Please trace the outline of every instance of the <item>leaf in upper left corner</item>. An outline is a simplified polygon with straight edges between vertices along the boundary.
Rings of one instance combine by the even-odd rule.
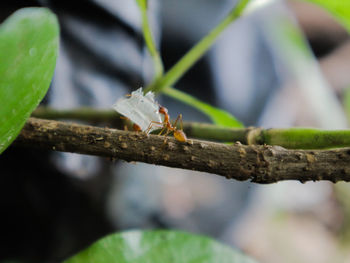
[[[13,14],[0,25],[0,133],[0,155],[13,141],[17,136],[32,112],[44,97],[49,87],[55,67],[58,50],[59,28],[56,16],[49,10],[45,8],[24,8],[17,11]]]

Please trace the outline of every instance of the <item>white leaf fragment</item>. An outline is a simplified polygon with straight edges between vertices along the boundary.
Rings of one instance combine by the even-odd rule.
[[[112,106],[114,110],[123,115],[139,126],[140,126],[141,130],[149,132],[159,128],[159,125],[154,125],[148,130],[152,122],[162,122],[162,117],[159,111],[159,104],[155,101],[153,92],[149,92],[145,95],[143,95],[142,87],[131,93],[131,96],[118,99]]]

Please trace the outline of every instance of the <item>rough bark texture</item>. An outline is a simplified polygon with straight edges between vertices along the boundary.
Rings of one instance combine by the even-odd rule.
[[[138,133],[55,121],[30,118],[16,140],[15,145],[35,147],[60,151],[102,156],[120,159],[128,161],[135,161],[212,173],[242,181],[247,180],[258,183],[272,183],[284,180],[298,180],[302,182],[322,180],[329,180],[333,182],[342,181],[350,181],[350,148],[345,148],[330,150],[287,150],[279,146],[257,145],[243,145],[238,142],[232,145],[190,139],[183,143],[177,141],[170,137],[165,140],[164,136],[149,135]]]

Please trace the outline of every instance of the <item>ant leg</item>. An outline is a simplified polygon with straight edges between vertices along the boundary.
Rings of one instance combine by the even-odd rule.
[[[159,133],[158,134],[158,135],[162,135],[162,134],[167,128],[168,127],[163,127]]]
[[[180,129],[183,130],[183,123],[182,114],[178,115],[180,116]]]
[[[174,136],[176,140],[182,142],[186,142],[187,140],[186,134],[183,131],[183,125],[182,118],[182,114],[179,114],[175,122],[174,128],[173,132],[174,130]],[[180,129],[178,129],[176,125],[179,120],[180,122]]]
[[[124,131],[128,131],[128,127],[126,121],[127,121],[130,119],[124,116],[119,116],[120,119],[123,120],[124,127],[123,125],[124,129]]]
[[[179,114],[174,123],[174,127],[176,130],[178,121],[180,121],[180,130],[183,130],[183,127],[182,114]]]
[[[153,126],[153,123],[151,122],[148,127],[145,131],[146,134],[148,134]]]
[[[145,131],[145,133],[146,133],[148,134],[153,127],[156,126],[157,126],[161,128],[163,127],[163,123],[159,122],[151,121],[148,127]]]
[[[165,127],[167,130],[165,134],[163,136],[165,137],[164,142],[165,145],[167,141],[167,138],[169,137],[167,137],[169,133],[176,131],[175,130],[175,128],[171,129],[170,129],[167,127]]]

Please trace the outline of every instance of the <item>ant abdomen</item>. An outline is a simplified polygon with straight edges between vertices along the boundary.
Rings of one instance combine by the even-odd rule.
[[[173,134],[176,140],[180,141],[181,142],[186,142],[187,140],[187,138],[185,134],[182,130],[175,130]]]

